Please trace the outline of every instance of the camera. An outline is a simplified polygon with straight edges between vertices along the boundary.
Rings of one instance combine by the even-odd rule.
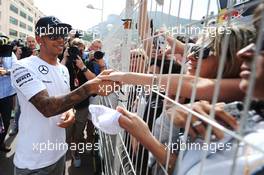
[[[100,60],[98,59],[102,59],[104,57],[105,53],[100,51],[95,51],[93,55],[95,59]]]
[[[159,36],[154,37],[153,42],[154,47],[157,49],[165,49],[166,47],[166,41],[165,36],[161,35]]]
[[[240,117],[242,113],[244,107],[243,103],[239,101],[236,101],[231,103],[225,104],[224,109],[225,112],[227,112],[238,119],[240,119]]]
[[[33,52],[29,47],[26,46],[21,48],[22,51],[21,58],[25,58],[30,56],[34,53]]]
[[[12,55],[13,46],[9,44],[9,40],[8,37],[4,36],[0,36],[0,57],[11,57]]]
[[[74,36],[74,38],[83,38],[83,34],[81,32],[77,31],[76,32]]]
[[[75,61],[77,58],[77,56],[81,56],[80,57],[82,56],[80,51],[77,47],[71,46],[73,47],[69,47],[68,50],[69,58],[71,61]]]
[[[0,57],[11,57],[12,55],[13,46],[9,45],[1,45],[0,48]]]

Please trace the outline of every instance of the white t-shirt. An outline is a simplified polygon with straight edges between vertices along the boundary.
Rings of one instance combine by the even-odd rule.
[[[67,150],[65,129],[57,126],[57,124],[60,120],[61,115],[57,115],[52,117],[47,118],[41,114],[29,100],[39,92],[45,89],[47,90],[50,96],[57,96],[69,93],[70,92],[69,75],[67,68],[59,63],[55,66],[48,63],[36,56],[30,56],[30,57],[17,61],[12,68],[11,77],[13,86],[15,87],[21,108],[21,113],[19,121],[19,132],[17,138],[16,152],[14,159],[14,163],[16,167],[24,169],[25,168],[33,170],[49,166],[56,162],[65,154]]]

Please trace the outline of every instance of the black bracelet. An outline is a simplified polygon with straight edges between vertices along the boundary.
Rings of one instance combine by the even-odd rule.
[[[81,69],[81,73],[82,71],[83,73],[88,71],[88,69],[89,68],[85,67]]]

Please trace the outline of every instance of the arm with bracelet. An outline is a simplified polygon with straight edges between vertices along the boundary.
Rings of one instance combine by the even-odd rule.
[[[96,75],[92,72],[84,65],[81,69],[81,71],[85,76],[87,80],[90,80],[96,77]]]
[[[76,60],[76,65],[85,76],[87,80],[90,80],[96,77],[96,75],[87,68],[87,67],[80,57],[78,55],[78,58]]]

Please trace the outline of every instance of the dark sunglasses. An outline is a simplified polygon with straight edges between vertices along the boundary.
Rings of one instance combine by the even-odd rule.
[[[67,37],[67,35],[58,35],[52,34],[54,35],[47,35],[47,37],[51,40],[55,41],[56,40],[61,39],[65,40]]]
[[[211,47],[204,47],[204,48],[200,46],[196,45],[195,45],[190,49],[190,53],[193,53],[195,58],[198,59],[199,59],[199,56],[201,51],[203,52],[202,55],[202,59],[205,59],[209,57],[211,51]]]

